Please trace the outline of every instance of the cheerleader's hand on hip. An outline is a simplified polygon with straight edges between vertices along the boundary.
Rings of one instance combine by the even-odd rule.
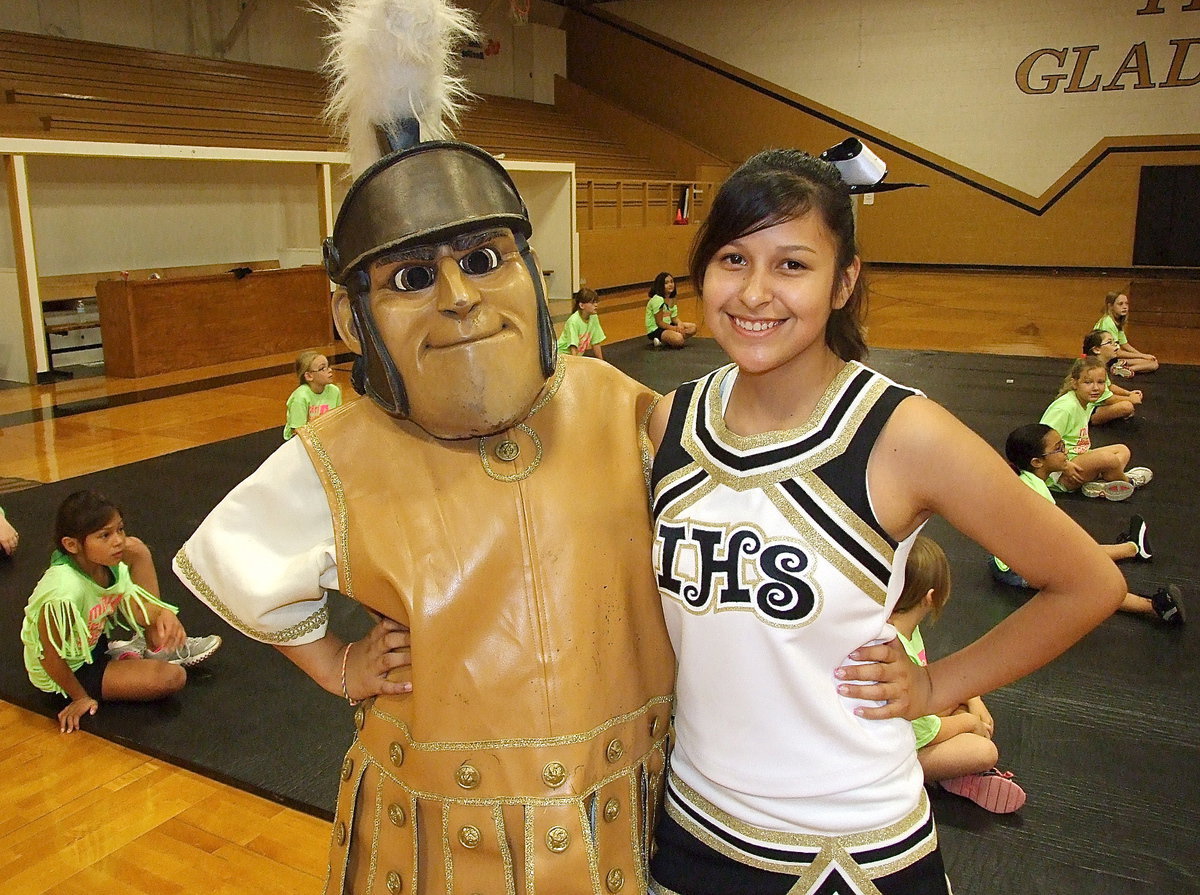
[[[849,654],[848,663],[834,669],[840,695],[857,700],[863,700],[864,704],[853,709],[856,715],[868,719],[903,718],[912,720],[930,713],[927,709],[932,693],[932,687],[927,668],[912,662],[897,637],[886,641],[873,641]]]

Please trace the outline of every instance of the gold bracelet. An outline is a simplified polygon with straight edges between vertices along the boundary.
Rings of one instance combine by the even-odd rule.
[[[351,706],[355,706],[359,704],[360,700],[352,699],[349,695],[346,680],[346,666],[349,652],[353,642],[347,644],[343,652],[341,667],[341,682],[342,694]]]

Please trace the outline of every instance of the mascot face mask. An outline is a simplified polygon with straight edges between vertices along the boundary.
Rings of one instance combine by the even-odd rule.
[[[340,333],[361,357],[355,384],[390,414],[409,419],[436,438],[459,439],[495,433],[524,419],[555,366],[555,346],[539,270],[527,241],[530,230],[527,212],[505,170],[481,149],[461,143],[432,141],[385,157],[362,174],[348,193],[325,253],[330,277],[345,288],[334,304]]]
[[[507,427],[524,418],[545,382],[538,349],[536,290],[510,230],[471,231],[450,242],[389,253],[369,265],[371,311],[380,337],[407,392],[408,418],[438,438],[460,438],[487,434]]]

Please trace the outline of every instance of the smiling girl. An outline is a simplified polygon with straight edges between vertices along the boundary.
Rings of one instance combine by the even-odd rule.
[[[1090,537],[1019,483],[987,445],[937,404],[861,365],[865,303],[849,189],[832,165],[795,150],[769,150],[750,159],[723,184],[693,246],[690,271],[701,295],[706,324],[733,362],[662,399],[649,424],[656,452],[652,476],[656,571],[666,620],[678,660],[676,738],[652,871],[652,890],[661,894],[807,892],[847,888],[887,894],[948,891],[909,719],[940,712],[1005,684],[1051,660],[1113,611],[1124,593],[1121,575]],[[1032,557],[1028,575],[1042,590],[979,641],[922,669],[908,661],[887,621],[903,585],[905,559],[922,525],[937,513],[992,552]]]
[[[1131,457],[1129,448],[1122,443],[1092,449],[1089,430],[1089,422],[1095,405],[1102,397],[1108,382],[1104,362],[1095,355],[1074,360],[1056,399],[1048,406],[1040,421],[1061,433],[1066,449],[1067,467],[1049,486],[1056,491],[1075,491],[1081,488],[1087,497],[1103,496],[1110,500],[1123,500],[1131,495],[1135,487],[1145,486],[1154,475],[1147,467],[1136,467],[1125,471]]]

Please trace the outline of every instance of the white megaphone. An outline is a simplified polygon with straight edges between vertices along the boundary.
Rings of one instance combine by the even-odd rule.
[[[855,137],[850,137],[821,153],[820,158],[833,164],[849,187],[851,194],[883,192],[909,187],[920,187],[928,185],[912,183],[895,183],[887,184],[883,182],[887,175],[887,167],[884,161]]]

